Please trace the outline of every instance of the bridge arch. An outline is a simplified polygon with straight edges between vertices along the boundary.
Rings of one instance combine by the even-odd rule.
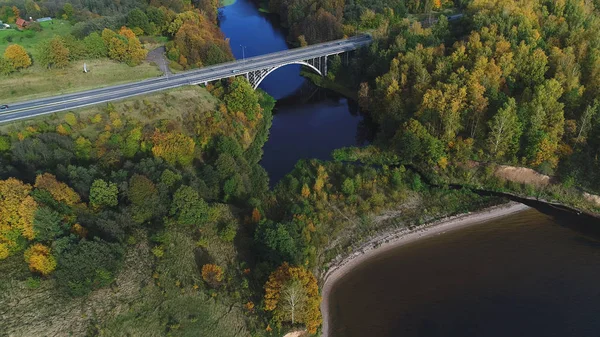
[[[259,77],[255,84],[253,84],[253,88],[256,90],[258,87],[267,76],[278,69],[288,65],[296,64],[301,65],[307,66],[320,75],[323,76],[323,75],[322,71],[313,65],[305,61],[294,61],[290,62],[278,65],[270,69],[263,75]]]

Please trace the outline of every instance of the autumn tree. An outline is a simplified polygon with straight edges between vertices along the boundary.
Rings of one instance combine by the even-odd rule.
[[[215,24],[202,13],[195,11],[187,11],[177,15],[177,17],[170,23],[168,30],[174,37],[173,41],[166,45],[169,57],[185,68],[198,67],[220,63],[228,61],[233,58],[230,48],[222,33]],[[207,1],[214,2],[214,0],[205,0]]]
[[[86,160],[90,159],[93,148],[93,146],[90,140],[82,136],[79,136],[75,141],[75,155],[80,159]]]
[[[118,189],[116,184],[111,182],[107,182],[101,179],[96,179],[93,183],[90,189],[90,193],[89,197],[91,206],[95,208],[109,207],[113,207],[118,205]]]
[[[163,159],[169,163],[174,164],[178,163],[185,166],[190,165],[194,158],[196,144],[193,139],[180,132],[164,132],[157,130],[153,133],[152,140],[153,144],[152,151],[153,155]]]
[[[49,192],[56,201],[63,202],[69,206],[73,206],[80,203],[80,196],[71,188],[66,184],[58,181],[54,175],[49,173],[45,173],[36,177],[35,186],[36,188],[45,190]]]
[[[271,274],[265,286],[265,310],[273,312],[273,318],[280,322],[305,323],[308,332],[314,334],[317,330],[321,323],[322,319],[319,307],[321,299],[319,295],[319,291],[316,278],[311,272],[301,267],[292,267],[287,263],[283,263],[280,267]]]
[[[6,257],[19,249],[19,238],[23,237],[29,240],[34,239],[35,233],[33,225],[34,217],[37,207],[37,203],[29,194],[32,189],[31,185],[26,184],[14,178],[10,178],[6,180],[0,180],[0,220],[0,245],[2,245],[2,256]]]
[[[50,254],[50,248],[39,243],[33,245],[27,249],[24,253],[24,257],[29,266],[29,269],[33,272],[38,272],[44,276],[48,276],[51,272],[55,270],[57,265],[56,259]]]
[[[452,141],[455,137],[457,133],[464,128],[461,122],[462,114],[466,106],[467,92],[466,88],[453,84],[442,84],[440,89],[429,89],[423,97],[423,101],[420,112],[421,118],[428,127],[429,131],[443,140],[447,142]]]
[[[4,53],[4,58],[9,61],[14,69],[22,69],[27,68],[33,63],[30,57],[23,47],[17,44],[10,44],[6,49]]]
[[[104,29],[102,33],[102,38],[106,47],[107,47],[109,58],[126,63],[131,66],[140,64],[145,58],[147,54],[147,50],[143,48],[141,43],[132,30],[126,27],[122,27],[117,33],[109,29]]]
[[[70,51],[65,45],[63,38],[59,36],[54,36],[52,39],[41,42],[39,53],[40,57],[36,59],[45,67],[50,68],[59,68],[59,69],[67,67],[69,64],[69,57]]]
[[[220,266],[212,264],[206,264],[202,266],[201,273],[203,280],[213,287],[218,287],[221,283],[223,279],[223,270]]]

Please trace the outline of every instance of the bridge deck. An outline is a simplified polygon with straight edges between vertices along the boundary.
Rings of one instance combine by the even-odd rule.
[[[74,109],[159,91],[170,89],[186,85],[198,84],[246,74],[254,71],[258,71],[309,59],[338,54],[358,49],[371,43],[372,39],[367,35],[361,35],[355,37],[318,44],[305,47],[282,51],[225,63],[184,72],[166,77],[165,76],[131,83],[63,95],[11,104],[7,110],[3,110],[0,116],[0,123],[18,120],[55,112]]]

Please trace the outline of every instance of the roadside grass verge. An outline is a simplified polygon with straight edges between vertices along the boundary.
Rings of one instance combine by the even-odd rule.
[[[64,69],[45,69],[38,64],[19,72],[0,77],[0,90],[1,104],[5,104],[15,102],[63,94],[112,85],[136,81],[159,76],[162,74],[158,67],[147,63],[134,67],[106,59],[83,61],[73,62],[70,66]],[[83,72],[83,63],[87,63],[88,73]]]
[[[118,101],[111,102],[117,112],[122,115],[142,121],[146,123],[153,120],[164,119],[174,120],[182,117],[183,113],[203,113],[215,109],[219,101],[205,89],[199,86],[186,86],[160,92],[137,96]],[[96,115],[105,111],[108,103],[104,103],[93,106],[44,115],[33,118],[11,123],[0,124],[0,132],[10,133],[24,130],[29,126],[37,125],[46,122],[53,124],[59,124],[67,113],[75,113],[80,120],[88,120]],[[91,124],[79,132],[88,138],[95,139],[100,131],[95,125]]]

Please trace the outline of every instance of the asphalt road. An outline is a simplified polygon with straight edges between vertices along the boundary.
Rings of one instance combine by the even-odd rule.
[[[333,55],[358,49],[371,43],[372,39],[367,34],[346,39],[340,40],[253,57],[180,73],[121,85],[107,87],[86,91],[34,100],[27,101],[10,104],[8,109],[0,110],[0,123],[9,122],[61,111],[78,109],[84,107],[174,88],[187,85],[199,84],[239,75],[273,66],[316,57]]]

